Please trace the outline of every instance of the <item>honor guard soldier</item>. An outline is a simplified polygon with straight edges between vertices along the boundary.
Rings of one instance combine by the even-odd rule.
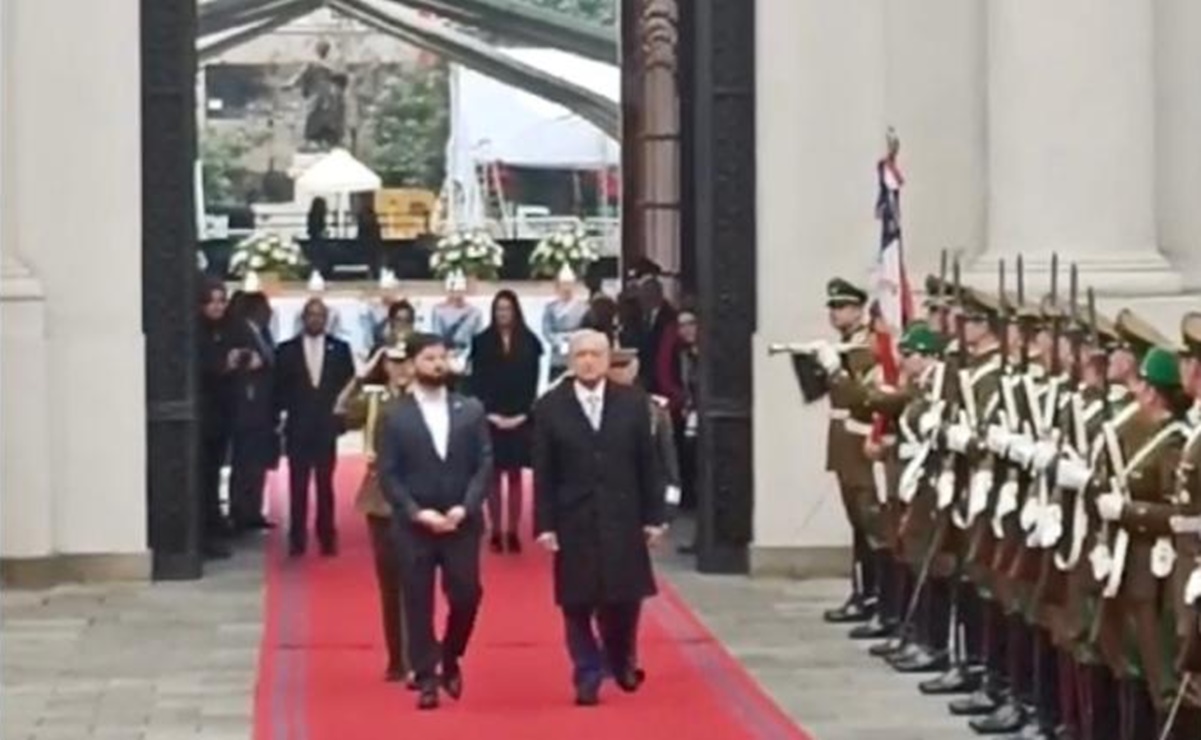
[[[836,475],[844,508],[853,534],[853,552],[852,593],[843,605],[824,614],[826,621],[837,623],[864,622],[873,616],[878,600],[876,570],[873,552],[884,544],[871,533],[879,518],[879,505],[871,461],[865,450],[865,442],[872,429],[871,411],[863,404],[854,402],[862,397],[862,388],[871,383],[871,376],[876,363],[869,341],[869,330],[865,322],[866,292],[841,278],[834,278],[827,285],[826,303],[831,326],[839,335],[840,347],[820,342],[815,353],[827,377],[830,399],[830,416],[828,434],[827,470]]]
[[[1190,313],[1183,318],[1181,329],[1183,344],[1180,369],[1183,387],[1194,403],[1187,420],[1189,426],[1177,473],[1175,503],[1182,514],[1168,519],[1177,546],[1177,561],[1170,594],[1175,612],[1176,662],[1178,685],[1173,706],[1169,710],[1164,735],[1173,740],[1201,738],[1201,420],[1198,413],[1201,408],[1201,313]]]

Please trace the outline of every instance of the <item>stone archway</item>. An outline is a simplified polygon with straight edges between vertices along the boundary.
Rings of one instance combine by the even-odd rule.
[[[623,0],[624,82],[627,142],[634,125],[651,167],[634,169],[625,161],[626,196],[645,192],[643,218],[628,222],[623,257],[655,257],[683,278],[683,289],[696,296],[702,319],[700,471],[701,533],[697,567],[708,572],[745,572],[751,534],[753,483],[751,436],[751,336],[755,330],[755,130],[754,1],[744,0]],[[193,180],[197,145],[195,90],[197,0],[141,0],[143,299],[143,323],[146,347],[148,526],[156,579],[196,578],[201,574],[196,446],[198,433],[195,362],[196,230]],[[677,100],[647,106],[648,97],[663,95],[674,86]],[[648,171],[663,179],[642,183]]]

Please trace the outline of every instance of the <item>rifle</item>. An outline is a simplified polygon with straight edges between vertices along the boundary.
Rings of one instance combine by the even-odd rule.
[[[945,286],[947,274],[948,262],[948,250],[942,249],[940,255],[939,282],[939,290],[945,293]],[[949,312],[945,309],[940,315],[940,322],[943,324],[939,327],[939,332],[944,336],[949,335],[949,328],[946,324],[946,320]]]

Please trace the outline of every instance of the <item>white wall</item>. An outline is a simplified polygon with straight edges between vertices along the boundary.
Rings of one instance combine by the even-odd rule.
[[[903,10],[886,0],[756,0],[758,305],[759,331],[754,344],[754,428],[756,473],[754,543],[756,549],[839,546],[850,540],[834,481],[824,472],[826,405],[803,407],[789,358],[767,356],[768,343],[829,336],[823,310],[825,282],[835,274],[864,283],[878,250],[879,227],[872,217],[876,192],[875,162],[883,153],[886,126],[895,126],[902,140],[902,166],[909,180],[902,202],[910,266],[916,277],[937,266],[939,249],[947,246],[977,251],[983,244],[985,181],[982,0],[909,0]]]
[[[4,248],[18,253],[45,291],[47,403],[35,395],[6,394],[3,416],[4,437],[21,433],[40,416],[48,421],[54,553],[137,553],[146,550],[144,349],[141,325],[140,92],[138,0],[6,0],[5,69]],[[18,340],[5,325],[5,349]],[[4,531],[23,528],[25,523],[8,521]],[[48,554],[8,551],[6,537],[3,555]],[[6,353],[5,366],[23,361]],[[20,365],[27,377],[32,368]]]
[[[1201,289],[1201,141],[1201,50],[1196,34],[1201,25],[1201,4],[1194,0],[1155,0],[1156,108],[1157,213],[1160,247],[1180,272],[1187,288]]]

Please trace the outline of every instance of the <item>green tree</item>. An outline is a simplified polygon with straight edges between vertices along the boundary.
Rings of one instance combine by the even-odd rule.
[[[437,190],[441,187],[445,172],[445,149],[449,133],[449,95],[446,68],[441,64],[429,67],[409,68],[382,81],[376,98],[365,106],[369,142],[364,151],[366,163],[382,175],[386,186],[415,187]]]
[[[606,25],[612,25],[616,24],[618,0],[523,0],[532,5],[561,12],[572,16],[576,18]]]
[[[251,131],[243,128],[233,129],[218,129],[211,125],[206,127],[200,138],[199,144],[205,201],[209,204],[229,204],[239,202],[243,196],[244,180],[248,174],[242,160],[247,154],[267,141],[269,134],[261,131]]]

